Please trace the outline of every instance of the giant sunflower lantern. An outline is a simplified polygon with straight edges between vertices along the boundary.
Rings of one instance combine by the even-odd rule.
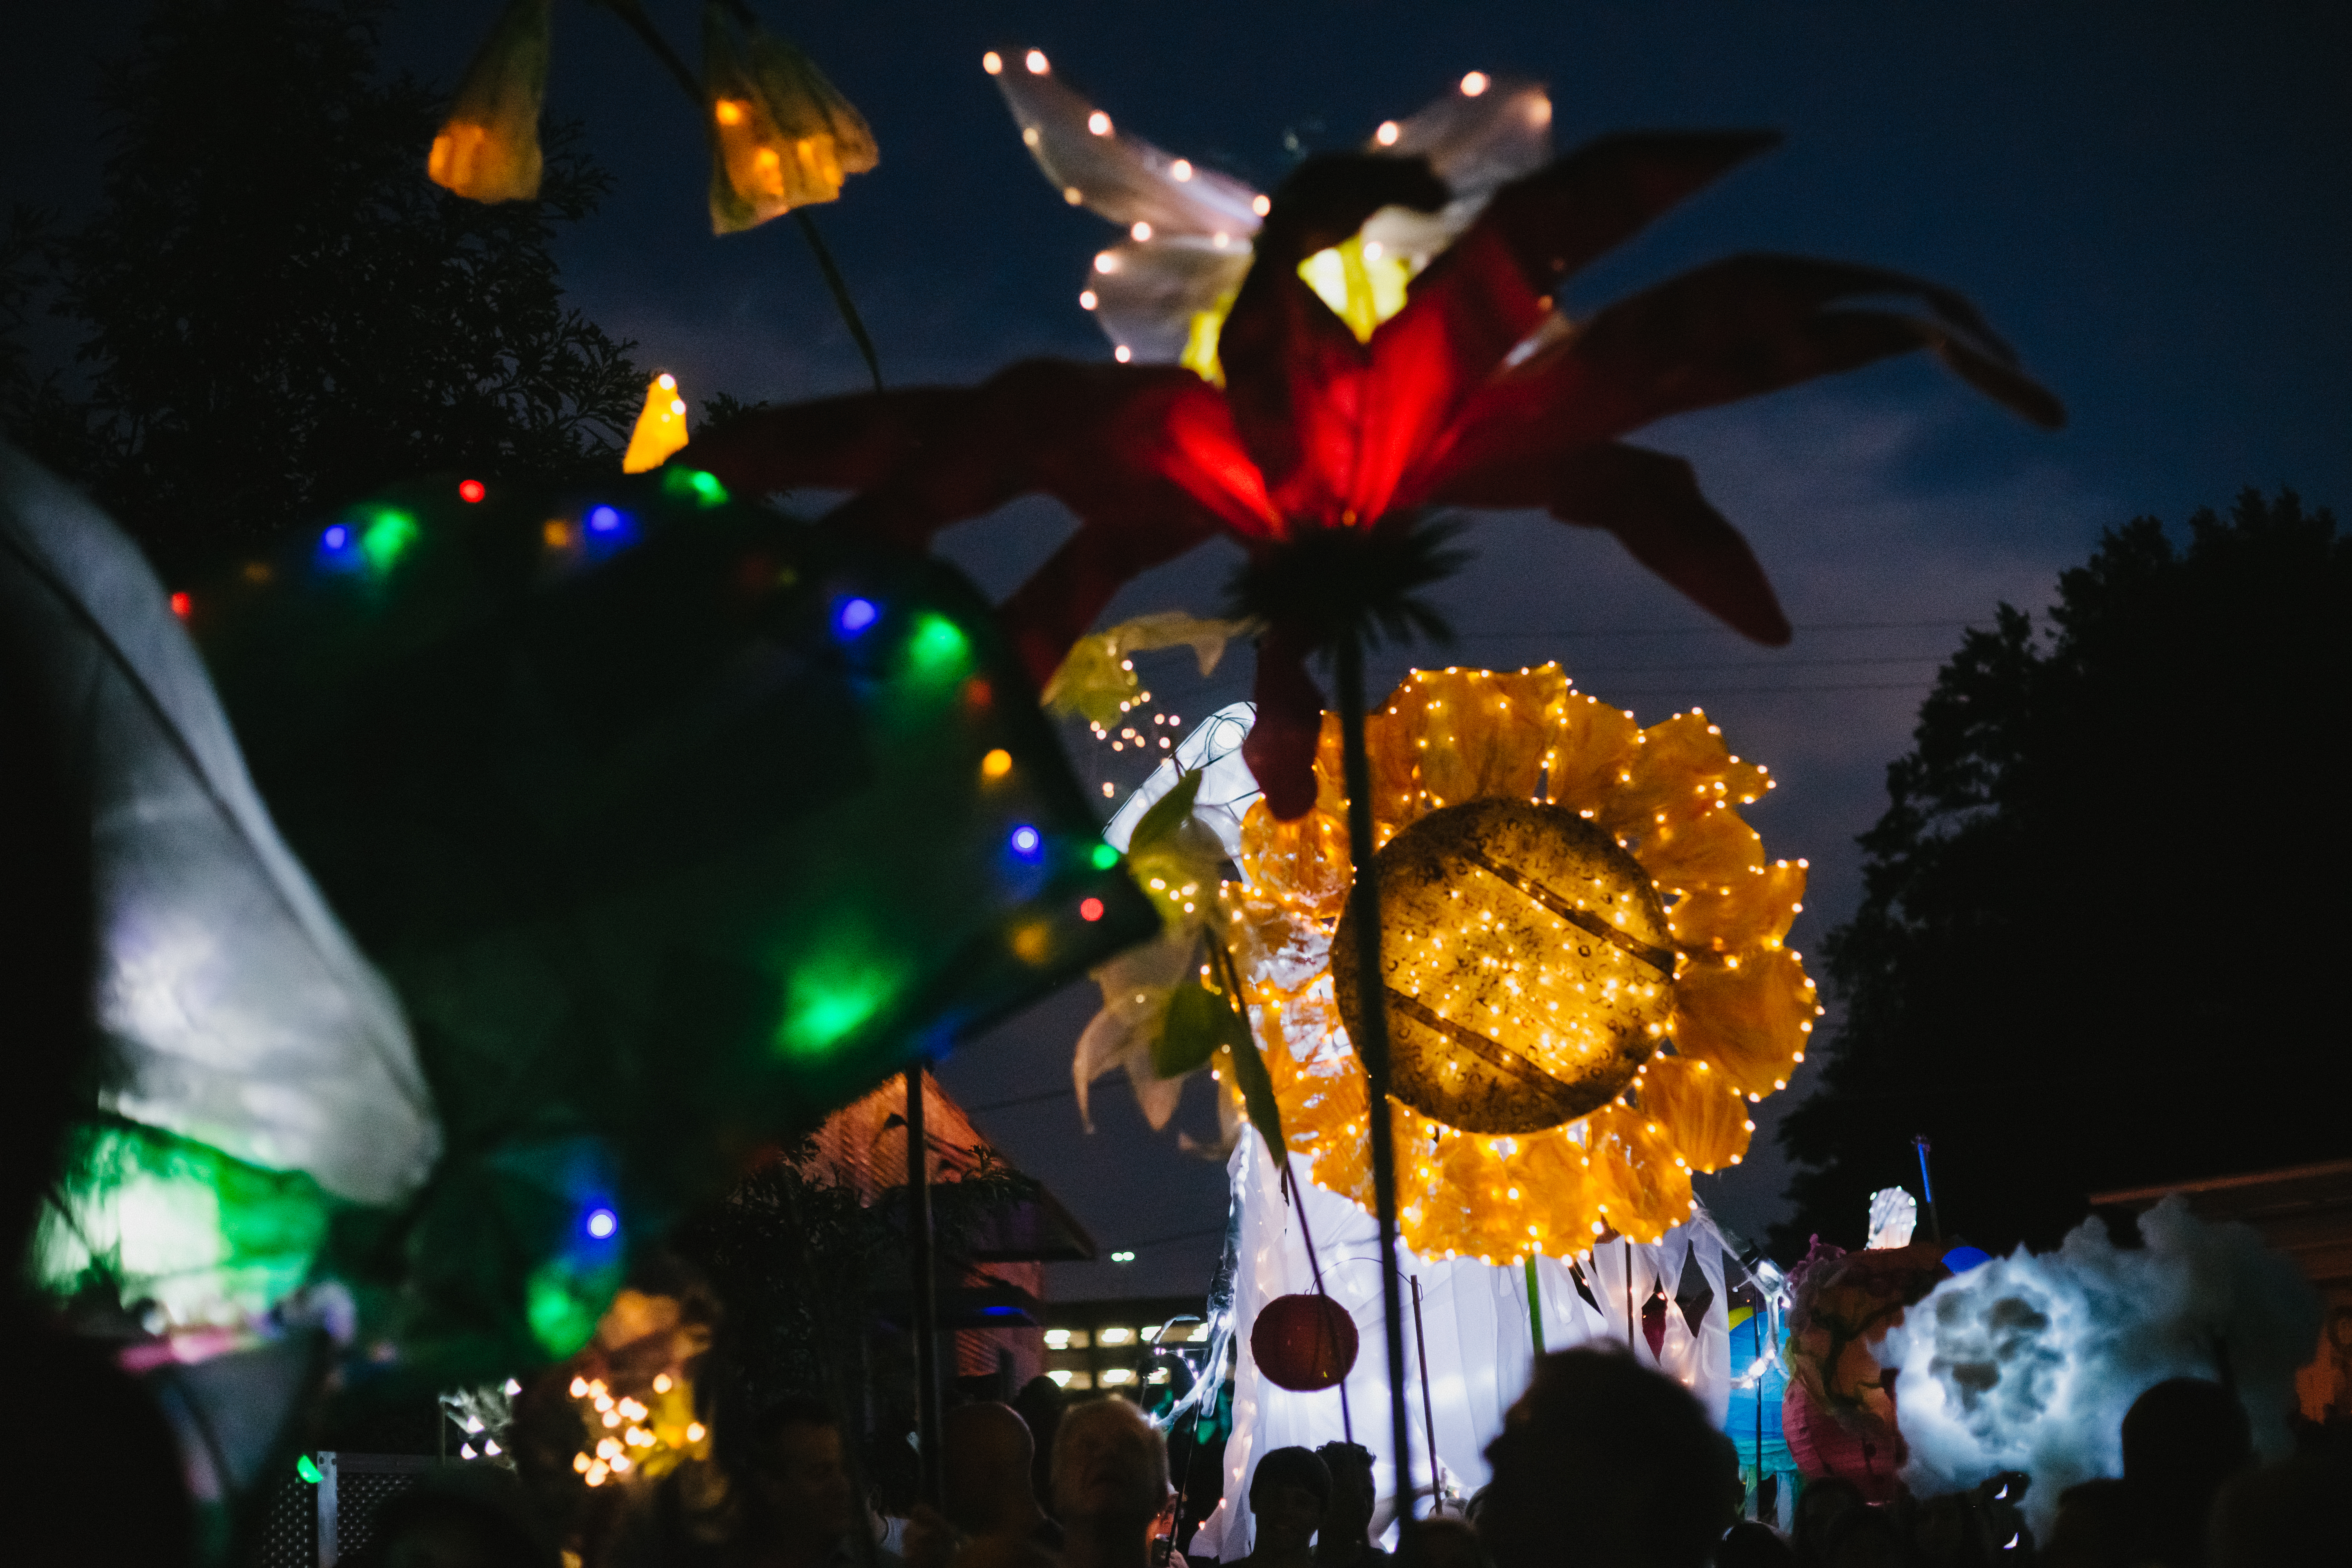
[[[1475,1256],[1493,1262],[1584,1251],[1604,1232],[1651,1242],[1691,1211],[1691,1174],[1737,1164],[1748,1146],[1751,1103],[1784,1086],[1818,1015],[1813,984],[1784,940],[1803,897],[1805,863],[1770,859],[1738,811],[1771,786],[1766,769],[1729,752],[1717,727],[1696,710],[1643,729],[1631,714],[1574,689],[1556,666],[1517,671],[1414,671],[1368,720],[1372,813],[1379,854],[1402,1238],[1423,1256]],[[1242,824],[1241,886],[1226,890],[1237,959],[1290,1146],[1319,1184],[1371,1207],[1367,1082],[1344,1020],[1365,1004],[1340,934],[1351,878],[1336,723],[1318,748],[1315,805],[1291,823],[1257,805]]]

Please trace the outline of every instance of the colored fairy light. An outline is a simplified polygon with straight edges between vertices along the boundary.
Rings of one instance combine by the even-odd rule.
[[[616,1234],[619,1224],[618,1216],[612,1208],[601,1206],[591,1211],[586,1217],[584,1227],[590,1237],[599,1240],[608,1239]]]
[[[835,617],[836,626],[843,635],[853,637],[869,628],[879,618],[879,609],[872,601],[860,597],[851,597],[843,601],[836,608]]]
[[[322,545],[330,551],[340,552],[348,546],[350,540],[350,530],[343,524],[335,524],[327,529],[321,537]]]
[[[954,621],[935,613],[919,616],[907,647],[909,662],[919,675],[943,677],[961,674],[969,664],[970,640]]]
[[[1090,923],[1101,921],[1105,912],[1105,907],[1100,898],[1087,897],[1079,903],[1078,910],[1082,920]]]
[[[171,609],[175,616],[184,618],[190,614],[192,607],[192,597],[184,591],[172,593],[169,602]]]
[[[408,513],[386,507],[379,511],[360,537],[360,546],[371,567],[380,572],[390,569],[421,536],[415,521]]]
[[[623,515],[614,508],[609,505],[598,505],[586,514],[586,525],[591,532],[608,534],[618,531],[623,525]]]
[[[1036,859],[1043,848],[1043,837],[1034,826],[1024,824],[1015,827],[1010,837],[1010,846],[1015,855],[1024,859]]]
[[[1091,862],[1097,870],[1108,870],[1117,864],[1119,852],[1108,843],[1096,845],[1091,854]]]
[[[982,761],[981,769],[983,777],[992,780],[1003,778],[1012,771],[1013,760],[1010,752],[1003,748],[995,748],[987,752]]]
[[[299,1457],[296,1467],[299,1479],[304,1482],[316,1485],[322,1481],[322,1474],[310,1455],[305,1454]]]
[[[1132,1263],[1138,1255],[1132,1250],[1118,1250],[1110,1253],[1110,1259],[1115,1263]],[[1107,1333],[1106,1342],[1108,1342],[1108,1337]]]
[[[458,494],[462,501],[469,504],[479,503],[486,496],[486,488],[481,480],[470,479],[461,480],[457,488]]]

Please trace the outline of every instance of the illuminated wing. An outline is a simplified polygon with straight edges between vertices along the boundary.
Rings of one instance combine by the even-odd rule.
[[[1404,120],[1381,126],[1365,144],[1364,151],[1424,158],[1452,195],[1447,205],[1433,215],[1393,206],[1375,214],[1363,226],[1362,238],[1383,253],[1402,258],[1415,272],[1461,235],[1500,186],[1538,170],[1552,160],[1551,102],[1541,84],[1495,78],[1473,71],[1452,91]]]
[[[402,1012],[387,985],[356,950],[270,822],[205,672],[160,584],[135,547],[96,507],[13,449],[0,446],[0,612],[30,634],[37,688],[75,720],[91,796],[100,958],[96,1011],[120,1071],[103,1092],[103,1109],[272,1172],[307,1173],[331,1194],[362,1203],[393,1204],[415,1189],[439,1152],[440,1132]]]
[[[1209,363],[1213,350],[1186,353],[1229,304],[1250,264],[1250,243],[1260,225],[1258,192],[1242,182],[1174,155],[1117,129],[1110,117],[1057,78],[1041,50],[989,57],[996,80],[1034,159],[1063,197],[1129,229],[1129,238],[1097,256],[1081,299],[1124,359],[1138,363]]]

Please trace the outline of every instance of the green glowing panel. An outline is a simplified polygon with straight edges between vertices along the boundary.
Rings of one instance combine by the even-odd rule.
[[[568,494],[491,479],[483,503],[459,502],[453,479],[424,480],[341,512],[372,527],[395,513],[415,522],[394,574],[338,572],[308,541],[269,564],[199,589],[202,647],[273,817],[354,936],[401,992],[453,1149],[477,1146],[523,1127],[593,1135],[615,1152],[623,1213],[669,1213],[721,1187],[757,1151],[1155,931],[1154,916],[1116,861],[1097,858],[1098,824],[988,605],[947,565],[857,547],[674,468]],[[523,1288],[544,1256],[510,1268],[512,1329],[549,1343],[555,1299]],[[844,628],[835,607],[855,599],[876,607],[872,620]]]
[[[262,1170],[204,1145],[147,1127],[112,1122],[79,1128],[72,1133],[64,1176],[44,1209],[33,1249],[34,1273],[44,1292],[63,1300],[94,1288],[113,1290],[122,1300],[152,1300],[177,1326],[227,1322],[259,1316],[305,1280],[326,1234],[331,1201],[306,1174]]]

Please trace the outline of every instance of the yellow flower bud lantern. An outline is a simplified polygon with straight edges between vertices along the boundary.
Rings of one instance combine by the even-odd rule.
[[[1799,956],[1783,944],[1803,893],[1804,862],[1769,861],[1738,810],[1771,787],[1765,769],[1729,752],[1717,727],[1696,710],[1643,729],[1631,714],[1573,689],[1556,665],[1518,671],[1413,671],[1367,724],[1383,923],[1379,994],[1389,1019],[1401,1230],[1416,1253],[1509,1263],[1539,1252],[1570,1258],[1612,1233],[1649,1243],[1692,1213],[1691,1175],[1739,1163],[1752,1130],[1748,1106],[1785,1085],[1821,1011]],[[1242,887],[1226,892],[1241,973],[1289,1144],[1318,1184],[1372,1206],[1365,1082],[1347,1027],[1370,1002],[1341,918],[1350,882],[1338,727],[1327,715],[1314,811],[1288,824],[1255,806],[1242,825]],[[1301,947],[1325,949],[1332,962],[1301,971]]]

